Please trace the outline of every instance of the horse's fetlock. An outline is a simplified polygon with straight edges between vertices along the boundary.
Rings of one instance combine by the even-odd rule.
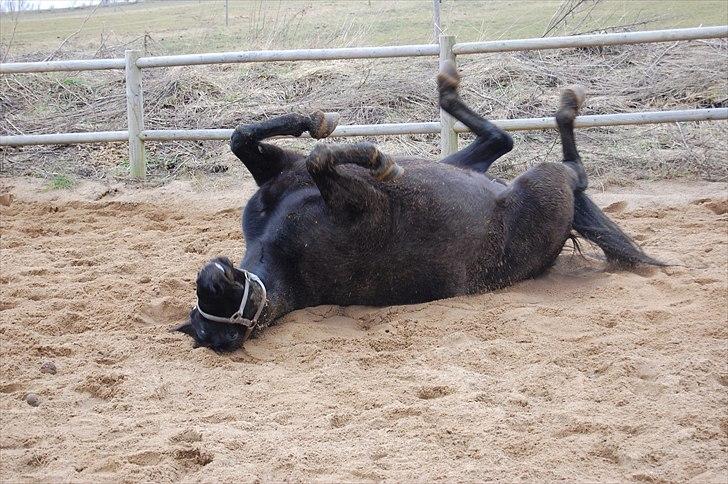
[[[444,61],[442,64],[437,77],[438,85],[438,89],[442,92],[448,90],[454,91],[460,85],[460,76],[455,65],[452,61]]]
[[[575,109],[571,108],[562,108],[557,111],[555,116],[557,125],[562,126],[572,126],[577,114]]]
[[[579,85],[573,85],[575,86],[570,86],[562,90],[560,101],[560,108],[564,108],[573,109],[577,113],[584,103],[586,98],[586,91],[584,87]]]

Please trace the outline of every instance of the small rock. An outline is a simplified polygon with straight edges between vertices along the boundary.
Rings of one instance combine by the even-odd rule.
[[[12,202],[12,194],[8,193],[0,195],[0,205],[6,206],[10,206]]]
[[[221,164],[214,164],[207,169],[211,173],[224,173],[228,171],[228,166]]]
[[[57,368],[53,361],[47,361],[42,364],[40,369],[41,373],[54,374],[58,373],[57,372]]]
[[[40,402],[40,400],[37,394],[32,393],[28,393],[25,398],[26,403],[27,403],[31,406],[35,407],[39,406]]]
[[[151,281],[150,277],[146,276],[144,276],[140,278],[139,282],[143,284],[145,283],[149,283]]]

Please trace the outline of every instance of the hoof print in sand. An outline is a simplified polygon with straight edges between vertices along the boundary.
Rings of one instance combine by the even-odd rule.
[[[213,461],[214,455],[206,450],[195,447],[185,447],[174,450],[174,458],[184,464],[201,467],[206,465]]]
[[[121,385],[125,379],[125,375],[118,374],[114,375],[94,375],[88,376],[84,382],[75,389],[79,392],[86,393],[97,399],[108,400],[111,399],[121,392]]]
[[[446,386],[429,386],[420,388],[417,392],[417,396],[418,398],[427,400],[440,398],[454,393],[456,391],[450,387]]]
[[[723,215],[728,213],[728,198],[716,199],[708,198],[704,198],[693,201],[692,204],[702,206],[706,208],[712,212],[717,215]]]
[[[623,212],[627,206],[627,202],[623,200],[612,203],[604,208],[603,211],[606,213],[615,214]]]
[[[182,304],[180,301],[167,297],[154,299],[142,307],[137,317],[138,321],[147,325],[166,325],[180,322],[187,318],[190,309],[189,305]]]
[[[182,442],[189,443],[198,442],[202,441],[202,436],[200,432],[196,430],[191,429],[187,429],[169,438],[170,442],[178,443]]]

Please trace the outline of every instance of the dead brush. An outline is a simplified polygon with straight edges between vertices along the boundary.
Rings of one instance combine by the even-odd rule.
[[[146,128],[231,128],[243,122],[252,122],[288,112],[307,112],[317,109],[341,112],[343,124],[362,124],[431,121],[439,119],[435,86],[436,60],[418,58],[347,61],[251,64],[150,69],[144,72]],[[458,59],[463,76],[463,99],[491,119],[552,116],[561,86],[576,83],[586,85],[589,94],[583,114],[598,114],[725,106],[728,90],[723,70],[728,56],[728,42],[720,40],[467,56]],[[10,134],[124,129],[126,122],[123,77],[114,71],[73,74],[3,76],[0,100],[3,112],[0,131]],[[685,123],[621,128],[593,128],[579,131],[585,150],[596,154],[585,161],[607,163],[615,170],[651,177],[691,176],[719,180],[728,179],[725,123]],[[124,177],[125,150],[95,145],[80,147],[43,147],[3,148],[4,173],[42,175],[48,172],[79,172],[84,165],[94,166],[93,177]],[[217,142],[148,143],[151,176],[163,178],[185,176],[221,163],[233,163],[225,143]],[[518,143],[515,151],[493,167],[500,176],[510,176],[537,162],[558,158],[558,150],[554,151],[555,132],[516,133]],[[412,135],[374,139],[384,150],[416,156],[437,157],[438,136]],[[293,145],[310,146],[310,142],[293,141]],[[467,136],[461,136],[461,147],[468,143]]]

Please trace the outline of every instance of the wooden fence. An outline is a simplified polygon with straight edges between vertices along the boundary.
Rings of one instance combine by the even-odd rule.
[[[146,57],[136,50],[126,50],[124,59],[99,59],[0,64],[0,75],[44,72],[123,69],[125,73],[128,124],[126,131],[111,131],[22,135],[0,135],[0,146],[16,146],[46,144],[68,144],[128,141],[131,173],[134,177],[143,178],[146,172],[144,141],[196,140],[228,140],[233,129],[159,130],[145,130],[141,69],[210,64],[294,61],[320,61],[340,59],[361,59],[422,56],[439,57],[440,61],[450,60],[454,62],[459,55],[520,51],[696,40],[728,37],[728,26],[694,28],[494,41],[459,43],[451,36],[440,36],[440,44],[322,49],[253,51]],[[336,137],[441,133],[441,154],[446,155],[456,151],[458,142],[457,133],[467,131],[466,127],[456,122],[442,111],[439,122],[338,126],[331,135]],[[728,108],[696,109],[587,116],[577,117],[576,127],[606,126],[714,120],[728,120]],[[527,118],[521,119],[493,120],[494,123],[507,130],[535,130],[555,128],[555,120],[551,118]]]

